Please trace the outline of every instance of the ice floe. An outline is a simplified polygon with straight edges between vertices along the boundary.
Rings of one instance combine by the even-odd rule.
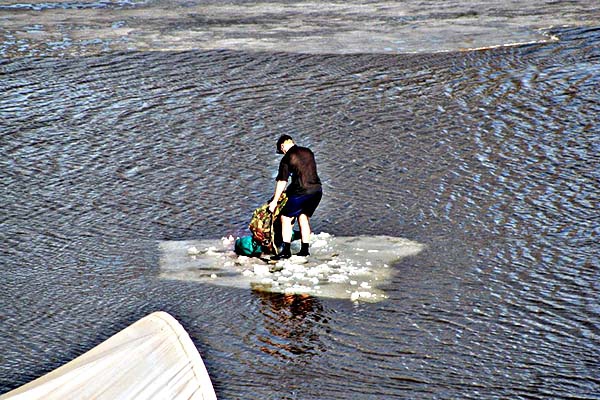
[[[374,302],[387,298],[382,288],[391,279],[394,268],[389,268],[393,263],[404,257],[417,254],[423,249],[423,245],[403,238],[384,236],[367,236],[339,237],[324,233],[311,235],[311,255],[307,257],[294,256],[286,260],[281,260],[276,263],[270,262],[268,254],[263,258],[237,256],[233,250],[235,239],[231,236],[216,240],[180,241],[164,241],[159,243],[160,253],[160,278],[167,279],[191,280],[226,286],[282,293],[310,294],[315,296]],[[299,244],[292,243],[292,252],[299,251]]]

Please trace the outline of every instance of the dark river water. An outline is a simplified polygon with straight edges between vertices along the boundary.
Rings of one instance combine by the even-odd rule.
[[[86,55],[12,55],[0,58],[0,202],[0,394],[15,388],[69,361],[140,318],[156,310],[168,311],[182,323],[201,353],[220,399],[567,398],[600,399],[600,26],[552,29],[556,41],[475,51],[407,54],[315,54],[238,50],[139,51],[126,49]],[[314,230],[335,235],[393,235],[426,244],[426,251],[395,264],[396,276],[385,289],[388,299],[374,304],[322,298],[288,296],[158,278],[159,241],[245,235],[251,212],[271,195],[279,156],[274,152],[277,136],[286,132],[315,152],[326,194],[312,221]]]

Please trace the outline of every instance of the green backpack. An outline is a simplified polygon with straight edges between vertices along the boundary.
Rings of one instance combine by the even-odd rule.
[[[245,256],[250,257],[260,257],[262,253],[262,247],[256,242],[254,240],[252,236],[247,236],[236,239],[234,249],[236,254]]]

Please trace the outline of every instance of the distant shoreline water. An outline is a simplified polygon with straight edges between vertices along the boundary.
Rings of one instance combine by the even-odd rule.
[[[10,2],[0,5],[0,55],[10,58],[28,56],[77,56],[126,51],[175,51],[227,49],[231,50],[283,52],[314,54],[357,54],[364,53],[403,54],[449,52],[548,42],[559,39],[552,32],[554,28],[596,26],[600,24],[600,8],[595,1],[543,4],[532,0],[520,2],[516,10],[511,4],[500,6],[474,0],[450,4],[412,0],[402,2],[378,1],[365,4],[356,0],[347,2],[266,2],[262,3],[198,1],[153,2],[51,1]]]

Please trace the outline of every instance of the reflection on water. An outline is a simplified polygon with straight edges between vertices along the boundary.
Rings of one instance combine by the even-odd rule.
[[[189,331],[204,358],[220,398],[302,399],[375,398],[596,398],[599,391],[600,305],[598,272],[600,129],[600,30],[589,28],[555,30],[561,42],[464,53],[403,55],[307,55],[225,51],[149,53],[135,52],[66,58],[17,58],[0,60],[0,163],[2,188],[0,312],[0,388],[4,392],[61,365],[146,314],[160,308],[175,315]],[[315,229],[340,236],[371,235],[402,236],[427,245],[427,251],[393,265],[396,277],[384,288],[390,299],[378,304],[261,294],[245,290],[158,279],[159,242],[246,234],[249,214],[270,195],[278,160],[272,143],[283,131],[315,150],[326,195],[313,220]]]
[[[327,332],[327,320],[322,314],[323,308],[318,299],[307,295],[269,293],[264,291],[252,291],[260,300],[259,308],[263,318],[266,335],[258,334],[257,340],[263,344],[259,349],[265,353],[280,358],[284,361],[289,358],[300,355],[308,355],[325,351],[325,347],[320,343],[320,335],[323,331]]]

